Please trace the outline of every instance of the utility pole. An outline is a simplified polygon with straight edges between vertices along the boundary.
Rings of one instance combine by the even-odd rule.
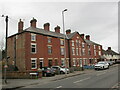
[[[1,17],[5,17],[6,27],[6,38],[5,51],[5,58],[6,62],[5,60],[4,73],[4,80],[5,84],[7,84],[7,80],[6,73],[7,70],[6,70],[8,66],[7,64],[8,64],[7,49],[7,43],[8,31],[8,16],[1,15],[3,16]]]
[[[67,75],[67,70],[66,61],[67,63],[66,58],[66,36],[65,32],[64,19],[64,12],[68,10],[66,9],[62,11],[62,17],[63,23],[63,27],[64,39],[64,54],[65,66],[65,70],[66,68],[65,72],[66,70],[65,75]]]

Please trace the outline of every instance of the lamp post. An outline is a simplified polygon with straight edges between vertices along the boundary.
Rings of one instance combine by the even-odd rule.
[[[8,66],[7,67],[8,62],[7,51],[7,43],[8,31],[8,16],[1,15],[3,16],[1,17],[5,17],[6,27],[6,38],[5,51],[6,55],[5,56],[5,61],[6,59],[4,69],[5,70],[4,73],[4,82],[7,84],[6,71],[6,70]]]
[[[63,23],[63,27],[64,39],[64,55],[65,67],[66,71],[65,69],[65,76],[67,72],[67,71],[66,67],[67,69],[66,62],[66,45],[65,40],[66,36],[65,32],[64,19],[64,12],[68,10],[66,9],[65,8],[62,12],[62,17]]]

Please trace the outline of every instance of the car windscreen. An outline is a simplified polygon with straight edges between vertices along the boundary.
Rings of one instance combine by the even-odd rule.
[[[98,64],[105,64],[105,62],[98,62]]]

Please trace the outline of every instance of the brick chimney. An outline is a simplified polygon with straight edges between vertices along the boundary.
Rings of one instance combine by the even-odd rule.
[[[55,29],[55,32],[60,33],[60,26],[57,25],[54,29]]]
[[[70,34],[71,32],[71,30],[69,28],[67,31],[66,29],[66,34]]]
[[[80,34],[80,35],[84,40],[84,34]]]
[[[31,23],[31,27],[32,27],[36,28],[36,24],[37,20],[33,18],[30,22]]]
[[[90,40],[90,35],[86,35],[86,39],[89,40]]]
[[[45,30],[49,31],[50,24],[49,23],[45,23],[44,26],[44,30]]]
[[[24,24],[22,20],[21,22],[21,18],[18,23],[18,33],[19,33],[23,31],[23,24]]]
[[[108,47],[108,50],[111,50],[111,47]]]

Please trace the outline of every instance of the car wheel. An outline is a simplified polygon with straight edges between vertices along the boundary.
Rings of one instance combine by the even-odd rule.
[[[103,68],[104,70],[104,65]]]
[[[60,74],[64,74],[64,72],[62,71],[60,71]]]

